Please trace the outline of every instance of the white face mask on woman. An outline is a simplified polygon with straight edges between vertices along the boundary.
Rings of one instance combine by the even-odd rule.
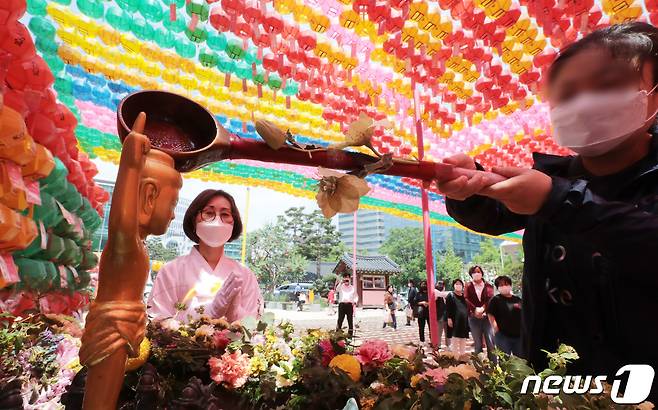
[[[550,111],[550,117],[553,130],[553,135],[558,144],[586,157],[596,157],[611,151],[625,141],[636,131],[642,128],[655,117],[656,113],[649,115],[648,110],[648,96],[655,90],[655,86],[651,91],[630,89],[583,93],[571,100],[557,106]]]
[[[220,218],[214,220],[209,222],[202,221],[197,223],[196,228],[196,234],[203,243],[212,248],[217,248],[223,246],[231,237],[233,229],[233,225],[222,222]]]

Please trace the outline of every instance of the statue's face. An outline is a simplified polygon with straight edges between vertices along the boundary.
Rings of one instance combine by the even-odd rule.
[[[160,185],[160,191],[150,218],[149,229],[150,233],[154,235],[162,235],[166,232],[170,223],[175,217],[175,208],[177,204],[180,189],[180,185],[174,184],[167,184],[163,181]]]

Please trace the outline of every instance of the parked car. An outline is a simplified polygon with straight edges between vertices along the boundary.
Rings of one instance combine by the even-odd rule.
[[[286,296],[289,300],[293,299],[297,290],[299,285],[300,290],[305,293],[308,294],[313,287],[313,283],[287,283],[277,287],[273,292],[274,296],[282,295]]]

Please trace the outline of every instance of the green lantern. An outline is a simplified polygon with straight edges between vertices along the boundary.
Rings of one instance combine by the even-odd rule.
[[[199,21],[205,22],[209,16],[209,8],[205,1],[191,0],[186,6],[186,10],[189,16],[191,17],[194,15],[198,16]]]
[[[208,35],[207,31],[202,27],[196,27],[195,30],[191,30],[188,28],[185,29],[185,33],[188,39],[193,42],[196,43],[201,43],[205,41]]]
[[[131,23],[131,19],[129,15],[123,10],[115,6],[110,5],[107,10],[105,14],[105,19],[110,26],[117,30],[122,31],[126,31],[130,30]]]
[[[282,91],[283,95],[289,96],[296,95],[299,90],[299,84],[291,80],[288,80],[286,85]]]
[[[168,18],[164,18],[162,22],[163,26],[169,30],[175,33],[179,33],[183,32],[186,28],[186,24],[184,20],[181,16],[177,16],[179,17],[174,21],[172,21]]]
[[[257,84],[261,85],[265,84],[264,70],[260,67],[257,67],[257,71],[255,76],[253,76],[253,81]]]
[[[45,16],[47,13],[46,9],[46,5],[47,5],[45,0],[29,0],[27,3],[27,9],[28,13],[34,16]]]
[[[71,4],[71,0],[52,0],[59,4],[69,6]]]
[[[229,39],[225,50],[227,55],[232,59],[239,60],[243,58],[245,54],[245,50],[242,47],[242,41],[235,39]]]
[[[72,91],[72,81],[68,78],[56,77],[53,88],[58,92],[58,98],[61,100],[62,97],[66,95],[71,95]]]
[[[178,41],[175,45],[175,50],[181,57],[189,59],[195,57],[196,53],[196,47],[193,43],[189,43],[185,41]]]
[[[199,60],[201,64],[205,67],[211,68],[216,66],[218,62],[218,56],[211,51],[207,49],[199,52]]]
[[[54,75],[58,73],[64,69],[64,64],[62,60],[56,55],[56,49],[54,54],[45,54],[44,52],[44,59],[48,65]]]
[[[132,20],[131,29],[132,33],[140,40],[152,40],[154,36],[154,29],[152,25],[139,15],[135,15]]]
[[[58,46],[52,38],[47,37],[37,36],[37,41],[36,39],[35,45],[38,51],[45,55],[53,55],[57,54]]]
[[[49,39],[55,38],[54,37],[56,30],[54,26],[50,22],[44,18],[35,16],[31,18],[28,26],[31,31],[36,34],[36,37],[40,38],[45,37]]]
[[[134,13],[138,11],[140,0],[116,0],[116,3],[124,10],[130,13]]]
[[[235,73],[238,77],[239,78],[245,80],[251,79],[252,75],[252,66],[243,61],[240,62],[236,62],[235,69]]]
[[[217,51],[224,51],[226,47],[227,43],[225,35],[222,33],[214,33],[210,32],[207,37],[206,43],[212,50]]]
[[[154,32],[154,40],[161,48],[165,49],[169,49],[175,46],[176,42],[175,36],[173,35],[171,31],[159,29],[157,27]]]
[[[104,7],[103,3],[97,0],[77,0],[76,3],[79,10],[84,14],[89,17],[96,19],[103,17],[104,11]]]
[[[160,22],[163,18],[163,11],[160,5],[156,0],[142,0],[139,6],[139,10],[142,16],[150,22],[155,23]]]
[[[270,73],[268,81],[268,85],[271,89],[276,90],[280,89],[282,85],[282,81],[280,77],[275,73]]]
[[[222,54],[218,56],[218,61],[217,65],[220,70],[221,71],[225,73],[233,73],[235,69],[235,62],[231,59],[225,55]]]

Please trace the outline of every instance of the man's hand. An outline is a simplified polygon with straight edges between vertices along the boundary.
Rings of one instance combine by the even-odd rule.
[[[121,158],[126,158],[130,165],[142,165],[143,159],[150,150],[150,143],[148,137],[143,134],[146,120],[146,115],[144,112],[140,112],[134,123],[131,131],[125,138],[123,142],[122,154]]]
[[[449,198],[459,200],[464,200],[477,193],[485,187],[486,183],[481,174],[477,174],[472,177],[460,176],[453,179],[440,182],[437,183],[439,191]],[[457,154],[457,155],[444,159],[444,163],[452,165],[456,167],[473,170],[477,170],[475,163],[472,158],[464,154]]]
[[[447,321],[448,327],[452,328],[453,326],[453,322],[451,318],[448,318]]]
[[[484,309],[483,307],[477,307],[474,312],[474,316],[477,318],[481,318],[483,317]]]
[[[486,196],[497,200],[504,204],[509,210],[517,214],[524,215],[532,215],[538,212],[546,201],[552,188],[552,179],[547,175],[537,170],[511,167],[496,167],[492,171],[509,178],[509,179],[490,186],[479,191],[479,195]]]

